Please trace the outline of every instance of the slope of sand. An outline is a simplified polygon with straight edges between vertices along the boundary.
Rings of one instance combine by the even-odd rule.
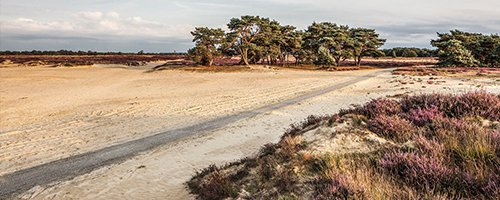
[[[227,73],[196,73],[171,70],[151,73],[146,73],[142,70],[97,67],[95,68],[0,68],[0,138],[0,175],[81,153],[146,136],[152,134],[197,123],[201,121],[259,107],[332,85],[355,74],[360,75],[369,73],[369,71],[344,72],[333,75],[329,72],[277,71],[262,71]]]
[[[55,184],[51,186],[37,187],[20,196],[27,199],[188,199],[193,198],[184,187],[184,183],[193,175],[196,169],[200,169],[214,163],[219,165],[239,159],[256,153],[264,144],[277,141],[290,123],[297,122],[312,114],[331,114],[352,104],[361,104],[373,98],[406,94],[416,94],[432,92],[444,92],[457,93],[482,89],[496,93],[500,93],[497,81],[480,79],[474,80],[440,78],[432,81],[439,83],[428,84],[429,77],[421,77],[426,80],[418,82],[417,78],[413,77],[394,76],[386,73],[374,78],[305,101],[299,104],[290,106],[254,117],[236,122],[220,129],[206,133],[201,136],[162,147],[133,158],[123,163],[99,169],[89,174],[77,177],[72,180]],[[248,89],[244,91],[233,91],[231,95],[235,95],[239,92],[249,96],[257,95],[256,99],[268,99],[272,96],[281,94],[279,88],[288,88],[296,85],[312,83],[316,86],[343,80],[352,76],[362,75],[366,71],[325,73],[321,72],[298,72],[282,71],[277,73],[261,72],[257,73],[215,74],[187,74],[168,71],[154,76],[167,76],[171,75],[196,77],[213,76],[218,77],[196,86],[208,88],[201,86],[228,79],[231,77],[245,80],[250,77],[255,80],[263,80],[261,84],[248,83]],[[226,88],[240,88],[245,87],[240,80],[227,85],[217,85]],[[244,109],[238,105],[245,103],[252,98],[247,97],[234,105],[229,103],[224,105]],[[200,109],[209,109],[214,106],[208,102],[194,100],[199,103],[208,103]],[[225,96],[231,90],[227,89],[221,93],[214,92],[206,95],[220,95]],[[183,117],[187,122],[195,120],[196,115]],[[303,91],[309,90],[314,86],[308,85]],[[114,130],[103,125],[102,129]],[[256,94],[247,91],[261,92]],[[265,101],[257,101],[264,105]],[[130,119],[127,124],[135,121]],[[287,94],[279,97],[286,98]],[[182,99],[179,95],[176,99]],[[273,100],[265,100],[269,103]],[[156,127],[152,124],[147,126]],[[157,106],[162,104],[151,104]],[[221,111],[221,113],[232,111]]]

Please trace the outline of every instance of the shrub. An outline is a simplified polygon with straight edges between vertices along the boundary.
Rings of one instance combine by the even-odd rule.
[[[381,115],[393,115],[397,114],[401,112],[401,107],[399,102],[394,100],[386,99],[378,98],[380,99],[375,99],[361,107],[359,107],[349,112],[353,112],[356,114],[361,114],[371,118]]]
[[[442,144],[438,141],[434,139],[430,140],[421,135],[419,135],[419,136],[415,138],[415,141],[416,147],[419,153],[424,154],[430,155],[432,157],[437,158],[442,157],[445,149],[443,144]]]
[[[416,129],[409,121],[405,119],[398,116],[394,116],[380,115],[368,121],[368,129],[373,132],[380,136],[401,142],[405,142],[411,138]]]
[[[413,152],[403,152],[398,151],[394,152],[390,152],[385,154],[379,161],[380,166],[390,174],[394,175],[403,182],[421,190],[427,190],[431,191],[436,189],[440,189],[447,186],[452,182],[451,178],[454,177],[454,171],[446,166],[438,159],[424,155],[420,155]]]
[[[302,138],[299,136],[294,136],[296,137],[290,136],[285,136],[278,144],[279,149],[278,150],[278,154],[281,158],[288,159],[292,158],[297,152],[297,151],[301,146],[302,142]]]
[[[277,172],[276,176],[275,187],[281,192],[285,192],[285,193],[293,191],[297,186],[298,181],[298,177],[295,173],[292,168],[286,167],[288,168],[283,168]]]
[[[296,136],[302,134],[306,128],[313,126],[319,125],[319,123],[325,120],[332,118],[332,116],[320,116],[310,115],[303,121],[299,123],[291,124],[290,127],[285,133],[282,137],[283,140],[286,136]]]
[[[355,184],[351,177],[347,175],[343,174],[338,174],[330,177],[326,177],[318,179],[312,182],[312,183],[316,188],[314,196],[314,199],[319,200],[342,199],[365,199],[364,194],[364,190]]]
[[[434,94],[406,97],[399,101],[378,99],[336,115],[321,117],[310,116],[304,122],[293,125],[277,144],[266,145],[254,159],[245,159],[238,163],[229,165],[220,169],[213,166],[201,172],[188,183],[192,191],[204,199],[233,197],[241,190],[240,198],[257,199],[296,198],[317,199],[382,199],[386,198],[403,199],[500,199],[500,160],[500,127],[498,123],[498,108],[499,96],[482,92],[473,92],[460,95],[450,95]],[[367,129],[382,137],[401,144],[387,145],[369,153],[323,153],[308,149],[311,145],[331,145],[327,139],[305,143],[300,134],[319,126],[328,126],[339,123],[341,127],[331,127],[332,131],[349,132],[353,134],[366,133]]]
[[[425,109],[419,108],[411,110],[406,115],[406,116],[414,125],[419,126],[425,126],[433,122],[433,120],[443,117],[443,113],[436,108],[438,107],[433,107],[431,108],[423,108]]]
[[[422,109],[426,110],[435,109],[440,112],[443,112],[444,116],[458,118],[469,116],[473,116],[477,115],[492,120],[500,120],[500,97],[496,95],[487,93],[482,91],[480,92],[471,92],[456,96],[437,94],[426,94],[418,96],[408,96],[403,98],[401,102],[401,107],[404,112],[409,112],[416,109]]]
[[[400,103],[403,111],[403,112],[407,113],[411,111],[411,110],[420,109],[436,109],[442,112],[445,112],[445,114],[449,114],[450,113],[446,111],[450,111],[453,107],[454,97],[448,95],[436,94],[422,94],[424,95],[414,96],[404,96]]]
[[[500,97],[496,95],[487,93],[483,91],[479,92],[474,92],[466,93],[462,95],[458,96],[457,100],[452,108],[453,117],[473,116],[477,115],[491,120],[496,120],[496,121],[500,120]]]
[[[198,185],[193,183],[189,185],[192,191],[198,195],[199,199],[204,199],[208,200],[215,199],[224,199],[230,197],[236,197],[238,194],[238,190],[232,183],[228,177],[224,176],[216,166],[212,165],[201,173],[203,174],[208,174],[205,179],[202,183]]]

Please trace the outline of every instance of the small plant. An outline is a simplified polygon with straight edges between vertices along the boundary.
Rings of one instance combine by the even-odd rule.
[[[315,194],[314,195],[314,199],[319,200],[342,199],[365,199],[364,194],[364,190],[356,185],[352,179],[349,175],[341,174],[337,174],[330,177],[325,177],[315,180],[312,184],[316,186]]]
[[[299,123],[295,123],[290,125],[290,127],[285,133],[282,137],[282,139],[283,139],[288,136],[296,136],[301,134],[305,132],[305,130],[309,128],[313,128],[319,125],[320,125],[321,122],[333,119],[336,116],[321,116],[309,115],[305,120]]]
[[[424,108],[426,109],[419,108],[411,110],[408,112],[407,117],[414,125],[419,126],[425,126],[433,122],[433,120],[439,119],[443,117],[443,113],[436,108],[438,107],[433,107],[431,108]]]
[[[368,121],[368,129],[373,132],[380,136],[395,140],[399,142],[404,142],[410,139],[413,135],[416,129],[409,121],[405,119],[398,116],[394,116],[380,115]]]
[[[379,161],[380,166],[390,174],[392,174],[405,183],[412,185],[419,189],[431,191],[445,187],[451,182],[454,174],[454,170],[449,168],[436,158],[425,156],[427,155],[421,155],[411,152],[408,153],[404,152],[396,152],[398,151],[385,154]]]
[[[205,180],[198,184],[194,183],[193,180],[188,184],[193,192],[199,195],[199,199],[204,199],[208,200],[215,199],[224,199],[228,197],[234,197],[238,195],[238,190],[226,176],[221,173],[219,169],[215,165],[211,165],[208,169],[203,171],[201,174],[207,174]]]
[[[361,107],[356,108],[352,111],[346,111],[349,112],[353,112],[355,113],[364,115],[368,117],[368,118],[372,118],[381,115],[393,115],[397,114],[401,112],[401,108],[400,103],[394,100],[386,99],[379,98],[381,99],[375,99]]]

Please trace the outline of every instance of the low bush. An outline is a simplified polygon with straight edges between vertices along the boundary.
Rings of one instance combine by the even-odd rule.
[[[316,187],[314,195],[314,199],[317,200],[343,199],[365,199],[364,190],[356,185],[352,179],[349,175],[342,174],[338,174],[330,177],[323,177],[316,180],[311,183]]]
[[[253,199],[425,199],[500,199],[500,137],[499,108],[500,96],[483,92],[472,92],[459,95],[430,94],[404,97],[400,100],[375,99],[365,105],[342,111],[335,115],[319,117],[310,116],[303,122],[292,126],[277,144],[266,145],[255,158],[246,159],[220,168],[212,166],[202,171],[188,183],[192,192],[200,199],[219,199],[230,198]],[[318,126],[323,131],[332,130],[332,137],[342,131],[341,135],[352,134],[375,134],[381,138],[372,141],[388,140],[386,144],[373,151],[365,153],[353,153],[317,152],[312,145],[331,145],[329,139],[320,139],[318,144],[305,139]]]
[[[372,118],[381,115],[394,115],[400,113],[401,113],[401,106],[398,101],[387,99],[375,99],[368,103],[363,106],[358,107],[352,110],[348,110],[344,111],[345,114],[350,113],[354,113],[364,115],[370,118]]]
[[[401,142],[404,142],[412,138],[414,132],[416,131],[416,127],[409,121],[403,118],[398,116],[393,116],[381,115],[376,117],[369,120],[368,123],[368,129],[373,132],[380,136]]]
[[[398,151],[385,154],[379,161],[381,167],[385,169],[390,174],[407,184],[409,184],[419,189],[428,191],[441,190],[447,187],[453,180],[454,170],[449,168],[436,158],[418,154],[413,152],[405,152]]]
[[[425,109],[419,108],[411,110],[410,110],[406,116],[411,122],[417,126],[425,126],[431,124],[435,120],[441,119],[443,117],[443,113],[436,108],[437,107],[433,107],[431,108],[423,108]]]

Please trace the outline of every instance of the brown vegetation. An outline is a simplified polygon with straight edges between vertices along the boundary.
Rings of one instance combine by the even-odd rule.
[[[336,115],[320,117],[312,116],[302,123],[293,125],[278,143],[265,146],[256,157],[249,158],[221,167],[212,166],[200,172],[188,182],[189,189],[200,199],[221,199],[230,198],[253,199],[451,199],[500,199],[500,170],[499,166],[500,142],[500,96],[482,92],[474,92],[460,95],[449,95],[433,94],[417,96],[407,96],[398,101],[382,99],[373,100],[365,105],[342,111]],[[350,151],[343,151],[344,147],[349,147]]]
[[[425,67],[404,67],[393,70],[393,74],[400,75],[426,76],[431,75],[438,76],[436,75],[443,76],[468,76],[475,77],[473,76],[492,77],[500,77],[500,68],[447,68]]]
[[[185,59],[187,56],[179,55],[148,55],[126,54],[122,55],[116,54],[114,55],[0,55],[0,63],[5,62],[10,62],[16,64],[21,64],[29,66],[50,65],[76,66],[79,65],[106,64],[123,64],[131,66],[137,66],[142,65],[147,62],[159,61],[163,61]]]

